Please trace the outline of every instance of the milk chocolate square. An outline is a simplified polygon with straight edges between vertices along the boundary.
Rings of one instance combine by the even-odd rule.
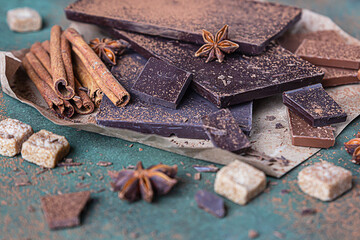
[[[192,74],[174,66],[166,62],[156,58],[151,57],[145,65],[144,68],[137,79],[132,89],[139,98],[144,101],[151,104],[156,104],[167,107],[171,108],[176,109],[179,103],[186,91],[191,81]]]

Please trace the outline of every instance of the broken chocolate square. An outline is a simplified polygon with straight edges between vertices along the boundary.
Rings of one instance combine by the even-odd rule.
[[[144,68],[137,79],[132,89],[139,98],[144,101],[151,104],[156,104],[167,107],[171,108],[176,109],[185,92],[191,81],[191,73],[187,72],[159,59],[151,57],[145,65]]]
[[[250,148],[250,143],[246,135],[242,131],[234,118],[231,113],[229,109],[223,109],[209,115],[203,117],[202,120],[203,125],[210,139],[215,146],[232,152],[240,153],[245,151]]]
[[[90,191],[82,191],[84,192],[79,192],[57,195],[49,195],[41,197],[41,206],[47,223],[50,229],[56,229],[63,228],[72,227],[76,226],[80,224],[80,214],[84,208],[86,204],[90,198]]]
[[[198,207],[211,214],[215,216],[215,217],[222,218],[225,216],[225,209],[224,200],[220,197],[207,191],[203,190],[199,190],[195,195],[195,199],[198,205]]]
[[[283,93],[283,103],[300,116],[312,126],[317,127],[325,126],[346,121],[347,115],[344,111],[330,96],[324,89],[321,84],[317,84],[289,91]]]

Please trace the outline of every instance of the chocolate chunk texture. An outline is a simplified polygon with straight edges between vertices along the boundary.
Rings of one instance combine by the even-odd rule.
[[[196,194],[195,197],[198,207],[211,214],[215,216],[215,217],[222,218],[225,216],[225,209],[224,200],[220,197],[207,191],[203,190],[199,190]]]
[[[218,111],[216,106],[192,91],[188,91],[176,110],[148,103],[142,101],[135,95],[132,96],[132,101],[128,104],[126,108],[117,108],[113,106],[106,96],[104,97],[100,107],[100,110],[96,117],[96,121],[100,125],[111,127],[122,128],[149,134],[155,134],[168,137],[175,134],[178,137],[200,139],[209,139],[202,125],[201,117],[210,113]],[[118,65],[112,68],[112,72],[116,78],[118,78],[126,89],[130,89],[133,85],[136,78],[142,69],[146,61],[137,54],[127,54],[118,60]],[[252,102],[242,104],[229,108],[238,123],[247,134],[251,131],[252,113]],[[126,68],[122,67],[125,65],[129,67]]]
[[[296,146],[310,147],[323,148],[328,148],[334,146],[335,142],[335,137],[333,132],[333,128],[328,126],[320,127],[313,127],[302,118],[292,111],[288,109],[288,116],[291,136],[292,140],[292,144]]]
[[[238,204],[244,205],[263,191],[266,187],[266,178],[265,173],[245,163],[236,160],[228,165],[224,167],[217,173],[214,185],[215,192],[221,195],[226,197],[232,201]]]
[[[121,38],[129,42],[134,50],[141,54],[146,58],[153,56],[163,59],[170,62],[176,66],[194,74],[191,86],[196,92],[219,107],[225,107],[267,97],[289,90],[321,82],[324,75],[322,71],[313,65],[295,55],[276,44],[270,44],[262,55],[254,56],[247,56],[237,53],[230,54],[223,63],[211,62],[204,64],[204,60],[193,56],[199,47],[192,44],[126,32],[115,29],[109,30],[114,37]]]
[[[360,80],[358,74],[358,70],[348,69],[329,67],[322,67],[320,68],[325,74],[324,78],[322,82],[323,87],[331,87],[350,84],[360,83]]]
[[[90,191],[85,191],[83,192],[78,192],[59,195],[49,195],[41,197],[41,205],[44,215],[46,221],[50,229],[55,229],[71,227],[75,226],[80,225],[80,214],[83,210],[86,204],[90,198]]]
[[[33,130],[31,126],[18,120],[8,118],[0,122],[0,155],[12,157],[20,153],[23,143],[33,134]]]
[[[276,39],[299,20],[301,16],[301,9],[273,3],[243,0],[224,0],[220,1],[214,0],[200,0],[196,1],[188,0],[183,0],[174,2],[166,0],[109,0],[105,2],[101,0],[79,0],[65,8],[67,19],[112,27],[116,27],[123,30],[129,30],[152,35],[175,39],[198,44],[203,44],[201,30],[205,29],[211,32],[215,32],[225,24],[230,25],[230,40],[239,44],[239,51],[248,54],[258,54],[262,52],[272,39]]]
[[[144,68],[137,79],[132,89],[140,99],[148,103],[152,104],[156,104],[167,107],[175,109],[184,95],[191,81],[192,74],[185,71],[157,58],[150,58],[146,64],[145,64]]]
[[[341,195],[352,187],[352,173],[344,168],[337,166],[327,162],[321,162],[305,168],[299,172],[298,177],[298,183],[301,190],[307,194],[311,196],[319,199],[323,201],[329,201],[333,200]]]
[[[246,135],[242,131],[234,118],[231,113],[229,109],[223,109],[216,112],[206,116],[202,117],[202,122],[207,134],[212,142],[216,147],[233,152],[240,153],[244,152],[250,148],[250,143]]]
[[[346,121],[347,115],[344,111],[330,96],[324,89],[321,84],[316,84],[302,88],[289,91],[283,93],[283,103],[287,106],[293,111],[300,116],[312,126],[317,127],[325,126]]]

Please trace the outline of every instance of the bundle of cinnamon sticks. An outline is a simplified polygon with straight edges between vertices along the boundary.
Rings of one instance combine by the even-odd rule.
[[[76,30],[71,28],[67,29],[63,32],[60,26],[56,25],[51,28],[50,40],[42,43],[37,42],[32,45],[29,52],[25,56],[23,60],[23,65],[29,77],[33,82],[48,105],[51,110],[61,117],[71,118],[75,112],[83,115],[92,113],[100,104],[104,93],[116,106],[121,107],[125,106],[130,100],[130,95],[120,84],[114,77],[104,64]]]

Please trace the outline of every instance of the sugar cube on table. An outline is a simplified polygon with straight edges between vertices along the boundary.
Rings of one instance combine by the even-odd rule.
[[[261,171],[245,163],[239,161],[235,161],[224,167],[217,173],[214,186],[215,192],[221,195],[226,197],[232,201],[238,204],[244,205],[248,202],[253,198],[262,192],[266,187],[266,178],[265,174]]]
[[[7,13],[7,22],[9,26],[9,28],[13,31],[20,32],[24,32],[35,31],[40,30],[40,29],[42,25],[42,19],[38,12],[33,9],[26,7],[22,8],[18,8],[10,10]]]
[[[52,133],[46,130],[41,130],[30,137],[23,145],[21,153],[23,158],[28,161],[36,164],[43,167],[48,168],[54,168],[58,162],[68,154],[70,150],[70,146],[68,142],[65,137]]]
[[[352,187],[352,173],[344,168],[337,166],[327,162],[321,162],[305,168],[299,172],[298,177],[298,183],[301,190],[307,194],[311,196],[319,199],[323,201],[330,201],[336,198],[341,195]]]
[[[20,121],[15,119],[8,118],[0,122],[0,155],[12,157],[20,153],[22,145],[33,133],[33,130],[31,126]]]

